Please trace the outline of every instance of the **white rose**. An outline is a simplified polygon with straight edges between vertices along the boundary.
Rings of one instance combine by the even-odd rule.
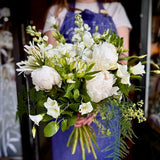
[[[85,31],[83,35],[83,41],[85,46],[89,48],[90,47],[93,45],[94,41],[90,32],[86,31]]]
[[[115,46],[109,43],[105,42],[104,43],[96,45],[93,46],[93,48],[92,59],[88,62],[91,63],[95,63],[94,70],[110,70],[115,69],[117,68],[118,54],[115,47],[113,47]]]
[[[81,114],[82,115],[89,113],[93,110],[93,108],[90,102],[86,103],[82,103],[79,107],[79,111]]]
[[[138,74],[143,75],[145,72],[144,68],[145,66],[141,64],[143,63],[139,62],[138,64],[130,68],[130,72],[134,74],[135,75],[140,75]]]
[[[39,126],[39,122],[43,119],[42,115],[29,115],[30,119],[37,125]]]
[[[109,97],[113,95],[113,94],[117,95],[117,91],[120,89],[117,87],[113,87],[114,84],[116,80],[113,74],[111,74],[107,71],[103,71],[105,72],[100,72],[96,74],[96,77],[88,81],[87,82],[86,84],[87,92],[93,102],[97,103],[104,99]]]
[[[126,84],[131,85],[130,82],[130,75],[128,71],[127,70],[127,65],[122,65],[118,64],[117,76],[121,78],[121,82],[122,84]]]
[[[47,114],[53,117],[54,118],[58,118],[58,117],[60,114],[60,109],[56,100],[52,100],[52,99],[48,97],[47,100],[48,101],[44,103],[44,105],[47,110]]]
[[[61,78],[57,71],[54,69],[50,67],[46,66],[42,66],[42,68],[39,68],[33,71],[31,74],[33,84],[34,84],[37,91],[40,90],[51,90],[53,85],[57,85],[57,86],[61,87]]]

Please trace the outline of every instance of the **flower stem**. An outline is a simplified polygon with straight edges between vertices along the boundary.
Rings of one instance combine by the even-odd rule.
[[[67,147],[69,147],[71,144],[71,140],[74,134],[75,130],[74,128],[72,132],[73,133],[71,133],[67,143]]]
[[[83,139],[82,134],[82,128],[81,127],[77,128],[79,129],[80,140],[82,152],[82,159],[85,160],[85,151]]]
[[[95,159],[97,159],[97,157],[94,149],[89,135],[86,129],[86,126],[84,124],[82,127],[84,130],[88,139],[89,144],[92,152]]]
[[[75,131],[73,139],[72,150],[72,154],[75,154],[76,149],[78,140],[78,128],[74,128]]]
[[[84,142],[88,151],[89,154],[91,152],[88,140],[86,134],[84,130],[82,130],[82,134],[83,136]]]

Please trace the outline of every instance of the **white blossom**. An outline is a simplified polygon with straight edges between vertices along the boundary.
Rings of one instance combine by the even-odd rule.
[[[61,87],[61,78],[57,71],[53,68],[46,66],[42,66],[42,68],[39,68],[33,71],[31,74],[33,84],[34,84],[37,91],[40,90],[51,90],[53,85],[57,85],[57,86]]]
[[[89,63],[95,63],[94,70],[112,70],[117,68],[118,54],[114,45],[113,45],[109,43],[105,42],[100,44],[97,45],[97,44],[93,46],[93,50],[92,57],[89,61]]]
[[[113,86],[116,80],[113,74],[112,74],[107,71],[104,71],[102,72],[97,73],[95,77],[92,79],[86,82],[86,84],[87,92],[93,102],[97,103],[104,99],[109,97],[115,94],[116,96],[119,89],[120,88],[116,87]]]
[[[42,115],[38,114],[40,115],[29,115],[30,119],[37,125],[39,126],[39,122],[43,119]]]
[[[144,68],[145,66],[141,64],[143,63],[139,62],[138,64],[130,68],[130,72],[134,74],[135,75],[143,75],[145,72]]]
[[[84,31],[83,38],[84,45],[88,48],[90,48],[94,43],[94,41],[90,32]]]
[[[86,102],[88,103],[82,103],[79,107],[79,111],[81,114],[82,115],[89,113],[93,110],[93,108],[90,102]]]
[[[47,114],[53,117],[54,118],[58,118],[60,114],[60,106],[59,108],[58,104],[56,100],[52,100],[52,99],[48,97],[47,100],[48,101],[44,103],[44,105],[47,110]]]
[[[121,78],[121,82],[122,84],[126,84],[131,85],[130,82],[130,74],[127,70],[127,65],[122,65],[118,64],[117,76]]]

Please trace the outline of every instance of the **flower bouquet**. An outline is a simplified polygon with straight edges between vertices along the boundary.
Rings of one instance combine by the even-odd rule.
[[[33,112],[31,109],[29,115],[30,118],[34,123],[32,132],[35,137],[35,125],[39,125],[39,123],[46,122],[47,123],[44,129],[44,136],[50,137],[57,133],[60,128],[64,132],[76,123],[78,116],[83,117],[99,114],[103,120],[111,120],[109,108],[112,106],[118,106],[121,120],[121,134],[122,140],[120,146],[121,152],[119,152],[121,157],[126,153],[127,147],[123,140],[124,137],[131,139],[133,134],[131,122],[132,119],[137,118],[140,123],[145,120],[144,114],[142,108],[143,102],[141,101],[135,104],[129,99],[129,95],[130,89],[138,89],[131,84],[131,78],[141,78],[145,72],[144,65],[139,61],[146,56],[129,56],[119,59],[120,55],[127,51],[123,49],[123,38],[118,37],[114,31],[112,35],[110,30],[105,31],[102,35],[98,33],[98,27],[95,28],[95,33],[91,35],[89,26],[83,23],[81,16],[78,13],[75,17],[75,23],[77,27],[72,39],[74,43],[67,43],[63,35],[59,33],[55,20],[52,19],[54,30],[53,35],[56,40],[57,45],[55,46],[48,44],[48,37],[42,36],[40,32],[37,32],[35,26],[27,26],[27,32],[33,37],[33,41],[23,47],[28,54],[27,60],[16,63],[20,67],[16,70],[21,73],[30,74],[31,76],[34,87],[34,92],[31,97],[36,97],[36,101]],[[98,144],[96,141],[96,136],[93,129],[88,125],[82,125],[84,126],[74,128],[68,140],[67,146],[72,145],[72,154],[75,153],[78,141],[80,142],[82,153],[82,159],[85,160],[85,147],[89,153],[92,152],[96,160],[97,158],[96,153],[93,146],[93,142],[98,148]],[[106,125],[101,124],[95,117],[92,123],[96,123],[99,128],[100,132],[106,136],[113,134]],[[129,61],[127,65],[122,65],[121,60]],[[105,106],[111,106],[108,108]]]

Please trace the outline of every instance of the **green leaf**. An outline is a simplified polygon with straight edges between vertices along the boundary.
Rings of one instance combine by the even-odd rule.
[[[53,119],[54,118],[48,115],[44,115],[42,121],[45,122],[49,121]]]
[[[73,111],[78,112],[78,109],[80,104],[78,103],[73,103],[69,105],[69,109],[70,107]]]
[[[92,69],[95,64],[94,62],[93,64],[91,64],[87,65],[86,73],[87,72],[88,72]]]
[[[70,91],[68,92],[63,96],[68,98],[70,99],[73,98],[72,92]]]
[[[71,116],[73,117],[68,118],[68,123],[67,121],[68,128],[75,124],[77,120],[77,116],[75,115]]]
[[[80,94],[79,95],[79,90],[77,89],[75,90],[74,91],[74,100],[76,101],[78,99]]]
[[[68,129],[67,122],[66,118],[65,120],[63,120],[61,124],[61,128],[63,132]]]
[[[122,93],[125,93],[123,94],[128,95],[129,91],[129,85],[127,84],[120,84],[119,87]]]
[[[85,74],[87,75],[93,75],[100,72],[101,71],[92,71],[94,72],[89,72]]]
[[[84,75],[86,76],[85,77],[84,76],[85,80],[90,80],[94,78],[95,76]]]
[[[55,121],[53,121],[49,123],[45,126],[44,131],[44,136],[46,137],[50,137],[56,134],[59,129],[59,124]]]
[[[65,115],[69,115],[71,117],[73,114],[73,112],[69,111],[64,111],[60,114]]]
[[[76,83],[70,83],[72,84],[69,84],[67,88],[67,92],[70,92],[73,88],[74,90],[75,84]]]

